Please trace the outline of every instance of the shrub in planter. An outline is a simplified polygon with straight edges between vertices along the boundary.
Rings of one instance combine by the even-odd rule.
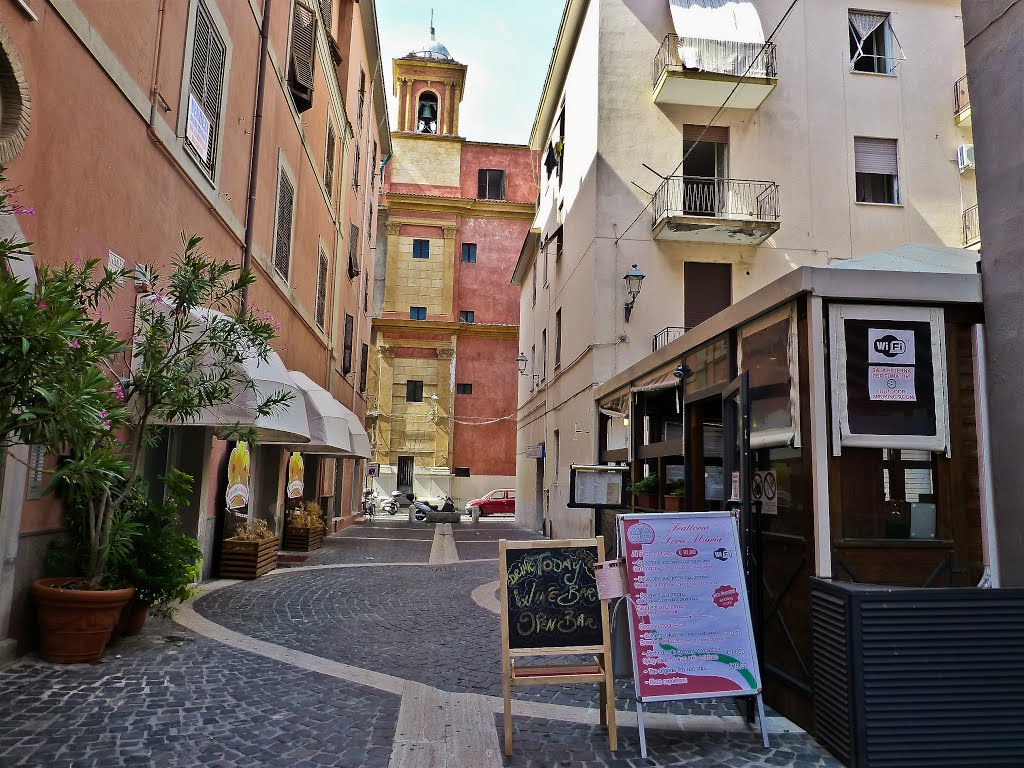
[[[634,497],[636,497],[635,505],[644,508],[653,508],[657,505],[658,477],[655,475],[648,475],[635,483],[631,486],[630,491]]]
[[[314,501],[305,501],[301,507],[289,513],[285,526],[284,549],[291,551],[310,551],[321,548],[325,530],[320,506]]]
[[[236,529],[232,536],[223,540],[221,551],[220,575],[225,578],[254,579],[276,568],[279,538],[271,532],[266,522],[261,519],[250,519]]]

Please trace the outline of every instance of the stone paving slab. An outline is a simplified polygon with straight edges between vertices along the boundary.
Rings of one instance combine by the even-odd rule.
[[[53,665],[28,656],[0,674],[0,766],[46,768],[106,768],[116,766],[180,768],[199,766],[258,768],[335,766],[339,768],[385,768],[389,762],[400,702],[399,696],[352,684],[338,686],[336,680],[241,652],[168,624],[152,623],[143,635],[112,645],[104,661],[89,665]]]
[[[433,530],[426,540],[404,540],[376,539],[334,536],[326,537],[321,548],[311,553],[303,565],[354,564],[362,565],[378,562],[428,563],[432,544]]]
[[[768,750],[762,746],[759,732],[755,730],[745,733],[694,733],[647,730],[648,759],[640,757],[639,732],[634,728],[618,727],[618,748],[615,753],[608,750],[607,728],[517,717],[513,721],[513,756],[503,758],[506,768],[664,768],[677,766],[691,768],[843,768],[841,763],[825,753],[809,735],[802,733],[772,734]],[[501,717],[496,717],[496,727],[501,740],[504,732]]]

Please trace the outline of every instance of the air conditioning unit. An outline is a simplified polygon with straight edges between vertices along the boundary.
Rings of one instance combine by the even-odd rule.
[[[966,171],[975,169],[975,156],[973,144],[965,144],[959,146],[957,152],[957,161],[959,170],[961,174]]]

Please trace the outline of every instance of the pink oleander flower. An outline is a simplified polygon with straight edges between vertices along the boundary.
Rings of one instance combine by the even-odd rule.
[[[49,305],[45,302],[41,301],[39,302],[38,303],[38,307],[41,308],[45,308]]]
[[[108,420],[103,420],[102,423],[103,428],[109,431],[111,428],[111,422]]]
[[[12,203],[12,212],[16,215],[26,215],[30,216],[35,214],[35,209],[31,207],[25,207],[17,203]]]
[[[69,347],[76,349],[77,349],[81,348],[81,344],[79,341],[75,340],[71,342],[70,343]]]
[[[112,389],[119,399],[125,399],[125,394],[123,388],[121,384],[115,384]]]

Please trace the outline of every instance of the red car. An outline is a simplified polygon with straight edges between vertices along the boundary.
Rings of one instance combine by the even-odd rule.
[[[478,506],[480,516],[503,513],[515,513],[515,489],[497,489],[489,492],[482,498],[470,501],[466,506],[466,514],[472,514],[473,508]]]

